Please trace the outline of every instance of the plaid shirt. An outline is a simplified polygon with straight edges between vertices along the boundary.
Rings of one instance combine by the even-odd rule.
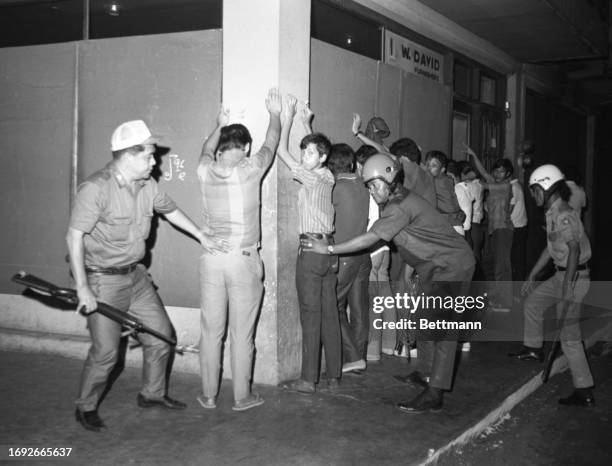
[[[214,161],[213,154],[203,153],[197,172],[200,183],[204,224],[211,229],[215,238],[227,240],[231,246],[244,248],[255,245],[260,241],[261,231],[260,224],[261,182],[264,175],[273,160],[273,149],[266,144],[253,156],[244,158],[228,173],[224,173],[218,162]]]

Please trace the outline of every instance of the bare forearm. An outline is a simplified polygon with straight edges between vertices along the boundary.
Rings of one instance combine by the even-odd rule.
[[[181,209],[178,208],[173,211],[164,215],[167,220],[174,225],[187,232],[200,240],[202,233],[200,229]]]
[[[270,118],[264,145],[271,149],[272,153],[276,152],[279,142],[281,131],[280,114],[270,114]]]
[[[348,241],[334,245],[333,250],[333,254],[340,255],[347,254],[367,249],[377,243],[380,239],[375,233],[371,232],[367,232]]]
[[[289,151],[288,147],[289,145],[289,137],[293,121],[293,115],[288,115],[284,124],[281,130],[280,142],[278,148],[278,155],[281,160],[289,167],[292,171],[298,164]]]
[[[355,134],[355,135],[363,144],[371,146],[375,148],[379,153],[383,153],[391,155],[393,154],[389,154],[388,149],[384,146],[367,137],[365,134],[360,131]],[[395,159],[395,156],[392,157]]]
[[[214,156],[215,151],[218,145],[222,126],[217,125],[213,132],[209,136],[204,143],[201,153],[200,159],[206,157],[210,157]]]
[[[78,288],[88,287],[87,277],[85,269],[84,254],[83,233],[70,227],[66,239],[69,253],[70,265],[77,289]]]
[[[567,292],[571,287],[571,283],[576,273],[578,266],[579,255],[580,251],[579,244],[575,241],[568,244],[569,250],[566,268],[566,272],[564,277],[563,286],[563,295],[565,296]]]
[[[480,174],[485,180],[488,184],[489,183],[495,182],[492,176],[488,173],[484,166],[481,162],[478,156],[474,153],[472,157],[475,166]]]

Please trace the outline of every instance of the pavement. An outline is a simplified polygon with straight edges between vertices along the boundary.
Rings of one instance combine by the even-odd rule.
[[[2,378],[0,385],[0,462],[10,461],[9,448],[24,447],[57,447],[72,448],[70,456],[51,461],[47,458],[32,458],[33,463],[127,464],[286,465],[422,464],[444,452],[446,464],[454,464],[452,456],[462,444],[449,445],[483,420],[539,373],[541,364],[508,359],[507,353],[519,344],[510,342],[473,342],[471,353],[458,353],[459,363],[453,390],[445,396],[445,408],[441,413],[407,414],[395,409],[396,402],[410,399],[420,391],[420,387],[396,381],[392,375],[406,374],[414,369],[414,362],[392,356],[384,356],[379,364],[370,364],[362,375],[346,375],[338,391],[319,390],[315,395],[302,395],[271,386],[254,386],[266,401],[264,405],[244,412],[232,411],[231,381],[223,380],[217,410],[204,410],[195,400],[201,387],[197,375],[175,372],[171,378],[169,395],[189,404],[185,411],[167,411],[157,408],[142,409],[135,404],[141,377],[140,369],[125,367],[98,409],[109,430],[101,433],[86,432],[74,419],[74,400],[82,365],[80,360],[38,353],[0,352],[0,367]],[[603,371],[607,378],[612,370],[608,365]],[[558,414],[571,418],[572,410]],[[606,383],[607,390],[612,390],[612,384]]]

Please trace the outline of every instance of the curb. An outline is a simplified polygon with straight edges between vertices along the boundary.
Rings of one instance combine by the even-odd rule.
[[[502,417],[527,397],[538,389],[543,383],[541,379],[542,372],[539,372],[518,389],[502,401],[500,405],[494,409],[477,423],[465,431],[447,444],[428,454],[428,458],[416,464],[420,466],[435,464],[440,456],[450,451],[454,448],[465,444],[482,433],[485,429],[499,421]],[[597,342],[603,339],[602,337],[611,334],[612,330],[612,325],[609,325],[593,333],[588,339],[584,340],[584,344],[587,349],[591,347]],[[568,368],[567,358],[563,355],[555,360],[552,367],[550,377],[560,373],[565,372]]]

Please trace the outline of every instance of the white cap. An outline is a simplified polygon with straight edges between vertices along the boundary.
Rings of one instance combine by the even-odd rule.
[[[154,144],[156,142],[146,124],[141,120],[134,120],[132,121],[125,122],[116,128],[111,137],[111,151],[116,151],[128,148],[136,145],[145,144]]]

